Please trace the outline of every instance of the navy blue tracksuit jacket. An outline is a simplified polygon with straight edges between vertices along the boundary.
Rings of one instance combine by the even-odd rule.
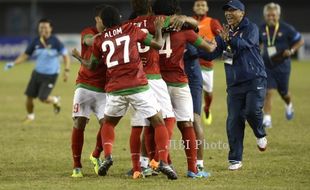
[[[230,31],[230,40],[227,44],[219,35],[215,39],[217,43],[217,49],[212,53],[208,53],[200,51],[200,57],[207,60],[212,60],[221,56],[230,46],[230,51],[232,54],[232,64],[225,64],[226,79],[227,87],[227,100],[228,114],[226,126],[228,139],[230,147],[228,158],[229,162],[242,161],[243,144],[245,121],[248,121],[256,137],[259,138],[266,136],[262,123],[263,118],[262,107],[263,107],[266,90],[266,74],[263,60],[260,54],[259,43],[259,28],[247,18],[245,17],[236,28]]]

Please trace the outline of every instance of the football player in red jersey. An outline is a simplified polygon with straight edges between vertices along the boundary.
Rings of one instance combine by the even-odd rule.
[[[160,161],[159,170],[166,175],[170,179],[177,179],[177,175],[167,163],[168,149],[168,133],[163,120],[159,112],[160,108],[152,92],[149,88],[147,79],[143,70],[143,67],[138,50],[138,42],[142,43],[156,49],[160,49],[163,45],[161,31],[163,24],[163,18],[156,19],[155,24],[155,38],[153,39],[151,35],[143,31],[131,23],[120,25],[120,15],[117,9],[111,6],[108,6],[103,9],[101,16],[105,30],[100,36],[96,37],[93,46],[93,53],[89,61],[83,59],[76,54],[74,56],[78,58],[82,62],[89,65],[93,68],[100,64],[101,58],[107,66],[107,81],[106,85],[107,97],[107,103],[105,109],[105,119],[101,130],[102,144],[105,155],[105,160],[99,169],[98,174],[102,176],[106,175],[110,167],[113,163],[112,156],[112,148],[114,141],[114,128],[125,114],[130,104],[135,109],[139,115],[149,119],[155,130],[155,141]],[[141,176],[137,170],[135,176]]]
[[[106,77],[104,73],[106,72],[106,67],[104,64],[100,64],[96,70],[90,70],[83,65],[81,65],[76,82],[76,89],[74,94],[72,115],[74,122],[71,141],[72,155],[74,163],[74,167],[72,177],[83,177],[82,171],[81,156],[84,138],[84,130],[87,123],[89,119],[91,112],[95,114],[101,126],[103,122],[104,114],[104,109],[106,102],[106,95],[104,91]],[[103,31],[103,26],[102,21],[100,17],[101,12],[105,5],[98,5],[95,9],[95,17],[96,27],[88,27],[84,29],[81,33],[81,57],[85,59],[89,59],[92,53],[92,46],[94,39],[99,33]],[[98,170],[102,160],[99,159],[102,149],[100,129],[97,135],[97,141],[95,149],[91,155],[90,154],[90,159],[94,166],[95,173],[98,174]]]
[[[169,138],[170,139],[172,135],[175,122],[174,114],[171,102],[166,83],[161,77],[159,65],[159,55],[158,51],[147,46],[142,45],[138,42],[138,47],[141,59],[143,60],[144,66],[144,71],[146,74],[148,81],[150,87],[153,91],[158,102],[160,104],[161,112],[168,130]],[[154,170],[158,167],[158,154],[156,154],[154,143],[154,129],[150,126],[150,122],[145,118],[134,112],[131,119],[132,131],[130,138],[130,143],[131,155],[133,163],[133,172],[141,169],[139,160],[141,144],[140,136],[144,125],[145,139],[147,140],[142,142],[147,146],[142,149],[141,166],[142,173],[146,176],[152,175],[152,170],[148,169],[149,159],[153,160],[149,163]],[[132,19],[126,22],[128,23],[132,23],[143,30],[151,34],[155,34],[154,20],[159,16],[153,15],[149,0],[131,0],[134,12],[131,17]],[[165,17],[164,27],[178,27],[182,26],[178,23],[186,23],[191,26],[198,27],[198,22],[190,17],[178,15],[178,16]],[[168,155],[168,163],[171,164],[170,158]],[[146,152],[148,152],[148,159]],[[128,174],[132,174],[130,171]]]
[[[165,43],[161,50],[159,50],[160,58],[160,65],[161,73],[168,86],[168,90],[171,98],[177,122],[177,125],[182,134],[182,141],[187,142],[185,145],[185,152],[187,157],[188,169],[187,176],[193,178],[204,176],[197,172],[196,164],[197,154],[196,146],[197,148],[195,131],[193,127],[193,106],[191,94],[189,89],[187,76],[184,70],[184,66],[183,57],[186,43],[190,43],[199,48],[201,48],[208,52],[213,52],[217,45],[205,41],[192,30],[183,30],[185,31],[166,33],[163,36]],[[153,6],[153,10],[156,15],[165,15],[167,16],[176,14],[180,9],[177,1],[173,0],[156,0]]]

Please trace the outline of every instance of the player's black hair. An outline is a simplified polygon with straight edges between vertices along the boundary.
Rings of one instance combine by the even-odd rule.
[[[132,12],[129,17],[128,19],[131,20],[132,19],[134,19],[139,16],[134,12]]]
[[[49,23],[50,26],[53,27],[53,24],[51,20],[47,18],[43,18],[38,21],[38,25],[41,23]]]
[[[114,7],[109,5],[106,5],[103,9],[100,16],[102,20],[104,26],[108,28],[121,24],[121,19],[120,21],[121,16],[117,8]]]
[[[180,6],[179,5],[179,0],[155,0],[155,1],[152,8],[154,13],[157,15],[171,15],[179,13],[181,10]]]
[[[108,5],[105,4],[101,4],[97,5],[94,9],[95,17],[98,16],[100,17],[101,14],[103,9]]]
[[[131,0],[131,5],[133,10],[133,14],[137,16],[141,15],[145,15],[148,14],[148,13],[150,9],[151,3],[150,5],[150,0]]]

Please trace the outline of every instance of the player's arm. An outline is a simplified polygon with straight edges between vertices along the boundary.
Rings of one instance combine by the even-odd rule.
[[[93,52],[88,60],[87,59],[83,59],[79,51],[75,48],[72,51],[72,56],[75,58],[82,64],[87,68],[91,70],[97,69],[96,68],[99,63],[100,52],[98,48],[94,42],[92,48],[93,48]]]
[[[198,48],[199,48],[209,53],[214,51],[216,49],[216,45],[217,46],[215,41],[211,42],[212,41],[206,41],[201,38],[203,37],[201,37],[192,30],[188,30],[184,32],[185,38],[188,40],[186,41],[192,44]]]
[[[88,34],[84,35],[83,39],[83,43],[88,46],[92,46],[95,38],[102,33],[99,33],[95,35],[91,34]]]
[[[148,36],[144,39],[143,43],[146,45],[158,50],[162,48],[164,42],[162,36],[162,30],[164,23],[164,18],[162,17],[157,17],[154,23],[155,29],[155,36],[153,39],[152,36],[149,34],[146,35]]]
[[[289,57],[295,54],[298,49],[302,46],[304,45],[304,41],[301,37],[300,40],[299,40],[290,47],[292,48],[284,50],[283,55],[285,57]]]
[[[9,62],[5,64],[4,69],[5,70],[11,69],[14,66],[22,63],[29,59],[29,58],[33,52],[34,50],[34,40],[27,48],[25,52],[19,55],[13,62]]]
[[[283,52],[283,56],[285,57],[289,57],[293,55],[304,43],[304,40],[303,40],[301,35],[293,26],[289,25],[288,24],[287,29],[288,39],[287,39],[290,46],[290,49],[288,49]]]
[[[69,76],[71,61],[70,63],[70,58],[68,54],[61,56],[63,57],[64,67],[64,71],[63,78],[64,82],[67,82]]]
[[[290,50],[291,51],[291,55],[293,55],[298,49],[304,45],[304,39],[302,38],[294,44],[293,45]]]
[[[205,60],[210,61],[211,61],[221,56],[226,47],[226,45],[224,41],[218,36],[215,38],[216,44],[217,45],[214,51],[210,53],[207,52],[203,50],[199,50],[199,57]]]
[[[211,42],[212,41],[206,41],[199,37],[198,40],[201,40],[201,42],[198,41],[199,44],[195,45],[199,48],[209,53],[211,53],[211,52],[215,51],[216,47],[217,46],[215,41]]]
[[[176,30],[176,31],[180,31],[181,29],[185,27],[187,29],[194,29],[194,30],[198,29],[198,21],[193,18],[194,17],[190,17],[183,15],[172,15],[170,21],[170,28],[172,28]]]
[[[13,62],[15,66],[16,65],[17,65],[22,63],[26,61],[27,59],[28,61],[29,55],[25,53],[20,54]]]
[[[212,33],[216,36],[217,35],[219,34],[219,31],[223,30],[223,28],[219,21],[216,19],[212,19],[210,24]]]

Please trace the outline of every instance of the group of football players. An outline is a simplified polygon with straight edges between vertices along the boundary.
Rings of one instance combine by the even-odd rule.
[[[77,86],[74,96],[73,111],[74,125],[72,133],[72,148],[74,164],[72,177],[82,177],[81,155],[83,143],[84,129],[91,113],[95,114],[101,126],[98,132],[96,146],[90,157],[96,173],[101,176],[105,176],[109,169],[113,165],[112,150],[115,137],[114,129],[122,117],[127,113],[128,109],[132,108],[131,124],[132,128],[130,138],[130,148],[132,163],[132,170],[128,173],[135,179],[160,173],[166,174],[169,179],[177,179],[177,175],[172,165],[168,149],[169,141],[172,136],[175,122],[182,135],[182,139],[186,145],[184,149],[186,154],[188,166],[187,176],[193,178],[207,178],[210,174],[203,169],[203,161],[197,162],[197,146],[195,128],[193,127],[194,111],[192,97],[184,67],[183,57],[188,43],[208,52],[212,52],[216,47],[215,43],[203,39],[194,30],[198,28],[198,22],[194,18],[180,15],[178,1],[168,0],[170,1],[156,0],[152,6],[148,0],[132,0],[133,13],[131,19],[121,24],[120,14],[116,8],[108,5],[100,5],[96,7],[95,14],[96,26],[84,29],[81,34],[81,53],[74,48],[71,54],[81,62],[81,66],[77,80]],[[104,162],[99,158],[102,151],[104,152]]]

